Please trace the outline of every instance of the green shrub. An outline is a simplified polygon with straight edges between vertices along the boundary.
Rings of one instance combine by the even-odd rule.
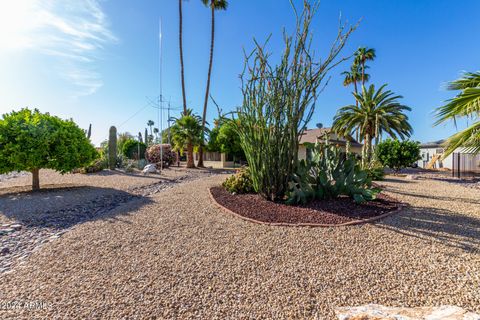
[[[420,159],[420,150],[418,142],[408,140],[404,141],[395,140],[387,139],[377,145],[375,150],[377,159],[379,160],[381,164],[394,170],[397,172],[403,168],[407,167],[411,165]]]
[[[366,171],[361,169],[354,155],[344,155],[340,149],[332,145],[316,143],[318,144],[308,146],[312,149],[312,158],[306,161],[304,160],[300,161],[297,171],[293,176],[289,184],[289,189],[287,201],[288,204],[304,204],[314,199],[331,199],[343,195],[349,196],[359,203],[375,199],[381,189],[371,187],[371,180],[368,176]]]
[[[140,142],[133,139],[128,139],[123,143],[121,153],[126,157],[130,159],[134,159],[136,160],[141,159],[145,159],[145,154],[147,147],[143,142]]]
[[[385,169],[383,165],[378,161],[372,161],[364,170],[366,171],[369,178],[373,181],[379,181],[384,179],[385,172],[384,171]]]
[[[77,172],[83,173],[83,174],[100,172],[108,167],[108,160],[105,158],[100,158],[95,160],[87,166],[84,167],[78,170]]]
[[[253,184],[251,177],[250,171],[251,170],[247,167],[240,169],[236,174],[231,176],[224,181],[223,186],[228,192],[233,193],[239,194],[246,193],[250,193],[254,191]]]

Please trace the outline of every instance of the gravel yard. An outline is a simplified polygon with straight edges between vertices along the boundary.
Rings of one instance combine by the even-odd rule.
[[[112,209],[107,216],[81,223],[35,252],[11,272],[0,276],[0,309],[8,309],[23,303],[35,303],[36,308],[27,308],[24,304],[16,310],[0,310],[0,318],[127,318],[132,319],[165,318],[235,319],[242,318],[291,318],[334,319],[334,307],[374,303],[393,306],[416,306],[454,304],[476,312],[480,312],[480,196],[477,190],[437,180],[412,180],[390,177],[382,183],[390,195],[411,206],[375,224],[332,228],[300,228],[263,226],[244,221],[220,210],[209,199],[208,188],[219,184],[226,176],[219,175],[180,184],[160,192],[138,197]],[[99,188],[112,188],[107,176],[97,183]],[[14,186],[22,177],[5,182]]]

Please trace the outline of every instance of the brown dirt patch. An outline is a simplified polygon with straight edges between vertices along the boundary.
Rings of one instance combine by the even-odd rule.
[[[243,218],[261,223],[285,225],[318,225],[320,226],[352,224],[359,222],[366,222],[376,218],[385,216],[401,207],[401,203],[394,199],[382,193],[378,195],[376,200],[360,204],[355,203],[350,197],[340,197],[336,199],[328,200],[316,200],[306,205],[298,206],[294,206],[268,201],[256,194],[238,194],[234,195],[228,192],[222,187],[212,187],[210,191],[213,199],[220,205]]]

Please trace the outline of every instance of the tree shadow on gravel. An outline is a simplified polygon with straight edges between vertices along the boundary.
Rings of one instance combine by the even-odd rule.
[[[430,242],[437,242],[451,247],[458,248],[470,253],[480,254],[480,215],[477,217],[460,214],[452,211],[430,207],[407,207],[397,214],[390,218],[382,220],[376,223],[376,226],[382,228],[408,236],[415,237]]]
[[[53,186],[42,186],[42,190],[34,192],[25,190],[21,187],[9,188],[11,190],[0,195],[0,215],[10,220],[17,221],[25,227],[65,229],[84,222],[100,219],[116,219],[118,215],[127,215],[132,211],[136,210],[151,202],[148,198],[116,189],[85,186],[55,185]],[[128,204],[128,211],[118,210],[112,211],[112,209]]]
[[[459,202],[475,204],[480,204],[480,200],[475,200],[470,198],[454,197],[436,195],[434,196],[424,195],[416,193],[401,191],[398,189],[394,189],[396,190],[385,190],[388,191],[392,191],[399,194],[411,197],[421,198],[426,199],[430,199],[446,201]]]

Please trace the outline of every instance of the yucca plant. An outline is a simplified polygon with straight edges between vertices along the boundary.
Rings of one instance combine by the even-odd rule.
[[[312,38],[310,28],[312,20],[318,8],[318,2],[310,3],[305,0],[302,14],[298,15],[291,0],[297,18],[295,34],[291,37],[284,32],[285,49],[277,66],[271,64],[271,55],[266,48],[268,41],[262,46],[255,40],[255,49],[245,57],[245,68],[241,76],[243,97],[243,104],[236,113],[238,121],[233,122],[238,133],[248,162],[255,191],[270,201],[283,200],[290,181],[298,163],[298,150],[299,140],[312,116],[318,96],[324,87],[327,72],[345,59],[336,59],[355,27],[340,26],[337,36],[329,51],[329,55],[324,59],[316,59],[311,49]]]

